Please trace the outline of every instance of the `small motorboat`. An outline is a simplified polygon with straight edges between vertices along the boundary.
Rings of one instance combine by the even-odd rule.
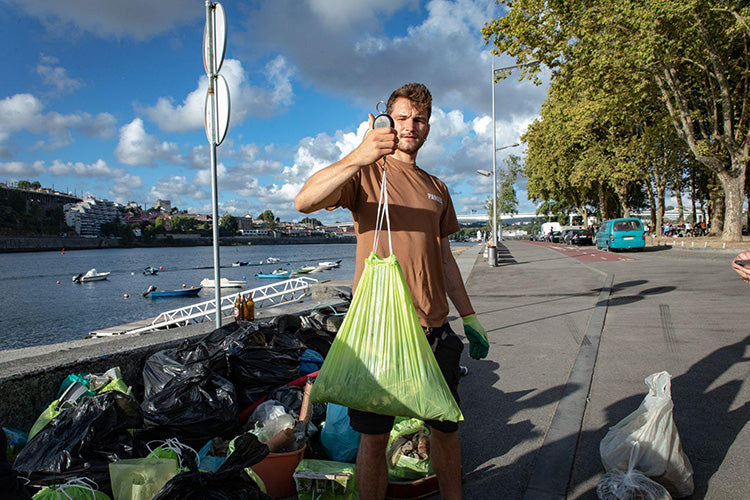
[[[311,272],[317,268],[317,266],[303,266],[302,268],[292,271],[292,274],[307,274]]]
[[[145,297],[155,298],[178,297],[193,297],[198,296],[203,287],[197,287],[193,286],[187,287],[181,289],[164,291],[158,291],[155,286],[151,285],[142,295]]]
[[[339,267],[340,263],[341,263],[342,259],[340,259],[336,261],[330,261],[320,262],[318,263],[318,267],[323,269],[324,270],[331,269]]]
[[[249,261],[236,261],[232,263],[232,267],[238,267],[245,266],[249,265]]]
[[[146,266],[148,267],[144,268],[143,273],[145,275],[156,275],[159,271],[159,269],[155,267],[151,266]]]
[[[110,273],[111,272],[105,272],[101,273],[97,272],[95,268],[93,268],[85,273],[82,273],[72,277],[72,282],[79,283],[97,281],[106,280]]]
[[[292,271],[278,269],[269,274],[270,273],[261,273],[257,274],[257,277],[263,279],[282,279],[291,277]]]
[[[241,288],[248,283],[244,280],[230,280],[226,278],[220,278],[220,288]],[[215,279],[204,278],[200,283],[201,287],[208,288],[215,288]]]
[[[269,264],[273,263],[277,263],[281,260],[278,258],[273,257],[269,257],[266,259],[266,263],[270,263]]]

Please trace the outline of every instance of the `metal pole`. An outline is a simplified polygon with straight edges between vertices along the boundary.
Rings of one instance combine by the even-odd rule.
[[[218,204],[217,163],[216,150],[218,139],[218,124],[217,99],[215,90],[216,76],[216,66],[214,46],[214,8],[210,0],[206,0],[206,15],[210,74],[208,80],[208,93],[210,97],[210,103],[212,119],[212,126],[210,146],[211,179],[212,197],[212,215],[214,278],[215,302],[216,316],[215,320],[216,328],[221,328],[221,301],[219,235]]]
[[[497,193],[496,170],[496,128],[495,105],[495,79],[494,56],[491,55],[491,77],[492,129],[493,133],[492,140],[492,156],[493,188],[493,198],[492,202],[493,210],[493,223],[492,225],[493,229],[492,246],[488,251],[488,264],[493,267],[497,267],[497,246],[498,242],[497,233]]]

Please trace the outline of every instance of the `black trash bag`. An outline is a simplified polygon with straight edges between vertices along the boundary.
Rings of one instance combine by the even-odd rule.
[[[268,396],[268,400],[275,400],[284,407],[286,411],[294,417],[298,419],[302,405],[304,393],[304,387],[297,386],[285,385],[274,390]],[[321,422],[325,420],[326,407],[326,403],[312,403],[310,406],[312,411],[311,416],[311,421],[317,425]]]
[[[159,392],[144,400],[142,404],[145,428],[137,433],[141,440],[177,438],[182,442],[198,449],[214,437],[230,438],[235,436],[239,429],[238,408],[236,402],[235,390],[232,383],[219,375],[201,366],[196,368],[191,375],[174,378]]]
[[[235,386],[239,408],[245,408],[275,389],[299,378],[299,370],[300,364],[298,356],[279,352],[270,347],[249,346],[231,352],[228,357],[230,370],[230,379]]]
[[[203,366],[226,378],[228,374],[228,368],[226,356],[231,348],[249,345],[265,345],[265,338],[256,325],[251,324],[241,327],[234,323],[214,330],[199,340],[194,342],[187,343],[181,347],[168,349],[156,352],[146,360],[143,371],[144,391],[144,397],[148,398],[161,391],[168,382],[176,377],[188,377],[194,375]]]
[[[3,452],[0,456],[0,489],[3,493],[3,498],[7,500],[31,500],[32,496],[26,489],[24,483],[18,478],[18,474],[11,467],[6,456],[7,442],[5,432],[0,429],[0,452]]]
[[[253,465],[264,459],[269,452],[268,448],[259,441],[253,434],[245,433],[236,438],[234,444],[235,448],[233,452],[215,473],[205,472],[200,472],[192,460],[188,460],[189,472],[179,474],[170,480],[152,500],[170,500],[174,499],[191,500],[263,500],[271,498],[260,490],[257,484],[245,473],[244,469]]]
[[[322,330],[317,330],[310,328],[303,328],[298,333],[302,342],[306,347],[319,353],[324,357],[328,354],[334,337],[328,333]]]
[[[143,415],[137,401],[132,397],[118,391],[108,391],[101,394],[84,398],[74,407],[66,408],[27,443],[14,461],[14,468],[36,485],[46,485],[63,482],[74,477],[88,477],[101,486],[109,485],[108,463],[132,457],[133,449],[133,438],[128,429],[142,427]]]

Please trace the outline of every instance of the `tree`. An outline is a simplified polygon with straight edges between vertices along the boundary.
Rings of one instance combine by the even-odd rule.
[[[30,182],[27,180],[19,180],[17,183],[17,188],[20,189],[28,190],[32,187],[31,186]]]
[[[259,219],[265,221],[269,223],[275,222],[275,217],[272,211],[270,210],[265,210],[264,212],[259,215]]]
[[[219,224],[219,231],[221,235],[228,236],[235,235],[238,228],[238,224],[236,218],[231,215],[227,213],[223,215],[220,219]]]
[[[721,238],[726,241],[739,241],[741,237],[741,219],[747,163],[750,158],[750,99],[748,43],[750,39],[750,6],[742,0],[622,0],[615,2],[600,0],[573,0],[542,2],[534,0],[500,0],[509,7],[507,14],[486,24],[483,30],[485,40],[494,44],[496,53],[508,53],[520,63],[539,60],[552,69],[554,81],[572,67],[594,87],[607,90],[624,75],[631,74],[655,84],[675,131],[699,162],[717,175],[725,194],[725,229]],[[523,75],[537,80],[539,67],[525,67]]]

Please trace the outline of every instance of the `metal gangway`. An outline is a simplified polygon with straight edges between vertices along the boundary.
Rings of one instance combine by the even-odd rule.
[[[88,337],[107,337],[120,335],[143,334],[156,330],[174,328],[216,319],[215,299],[164,312],[152,320],[147,320],[145,325],[141,322],[133,323],[119,327],[91,332]],[[318,279],[302,276],[260,287],[221,297],[221,316],[228,316],[232,314],[235,301],[238,296],[245,297],[252,297],[256,310],[280,305],[298,301],[311,295],[311,285],[318,282]]]

